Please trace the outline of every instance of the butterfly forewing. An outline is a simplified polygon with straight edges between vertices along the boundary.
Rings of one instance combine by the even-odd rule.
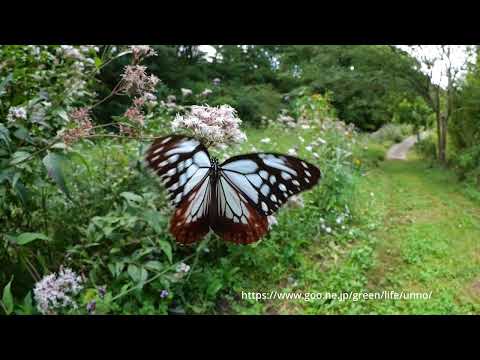
[[[209,232],[209,217],[212,199],[211,198],[211,183],[208,179],[198,184],[189,194],[189,195],[182,200],[178,206],[171,220],[170,227],[171,232],[179,243],[188,244],[198,241]]]
[[[242,155],[230,158],[221,165],[221,175],[229,180],[235,188],[245,196],[253,207],[263,215],[271,215],[292,196],[306,190],[311,188],[318,183],[321,176],[320,170],[315,166],[303,160],[290,156],[273,153],[258,153],[252,154]]]
[[[149,167],[155,171],[160,177],[163,183],[169,192],[169,196],[175,205],[180,204],[185,197],[198,185],[204,181],[208,181],[208,177],[211,166],[211,162],[206,148],[197,140],[192,138],[176,135],[166,137],[157,139],[152,145],[147,152],[146,160]]]

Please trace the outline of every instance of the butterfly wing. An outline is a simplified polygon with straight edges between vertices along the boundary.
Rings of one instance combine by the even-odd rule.
[[[211,190],[211,182],[208,178],[199,184],[191,191],[190,195],[182,200],[178,206],[171,220],[170,226],[170,230],[176,239],[176,241],[182,244],[190,244],[199,240],[209,232],[209,215],[212,191]]]
[[[147,165],[159,175],[168,191],[170,200],[176,205],[180,204],[182,201],[195,187],[208,178],[211,165],[209,154],[205,147],[196,139],[179,135],[170,135],[156,140],[147,151],[146,157]]]
[[[259,213],[267,216],[272,214],[292,196],[309,189],[316,185],[321,177],[321,172],[317,167],[303,160],[287,155],[272,153],[257,153],[253,154],[242,155],[230,158],[221,165],[221,175],[227,179],[248,201]]]
[[[268,222],[267,217],[258,212],[249,202],[243,194],[225,177],[220,175],[216,183],[216,187],[212,204],[213,209],[210,218],[210,225],[214,231],[225,240],[240,244],[246,244],[254,242],[260,239],[268,230]]]
[[[168,191],[170,200],[172,200],[176,208],[170,224],[170,230],[180,244],[188,244],[197,241],[209,232],[208,216],[211,197],[211,187],[209,176],[211,169],[211,163],[209,155],[205,147],[197,139],[176,135],[157,139],[147,151],[146,159],[148,166],[159,175]]]

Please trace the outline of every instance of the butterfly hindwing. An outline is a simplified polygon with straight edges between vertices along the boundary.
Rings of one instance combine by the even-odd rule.
[[[272,153],[257,153],[232,157],[226,161],[221,166],[221,174],[227,178],[249,201],[252,206],[263,215],[271,215],[292,196],[309,189],[318,183],[321,176],[320,170],[315,166],[303,160],[287,155]]]
[[[240,244],[245,244],[252,243],[259,240],[268,230],[268,223],[267,218],[257,211],[226,177],[220,176],[217,182],[215,197],[215,208],[212,209],[211,220],[211,226],[213,230],[225,240]]]
[[[154,142],[147,152],[146,160],[149,167],[159,175],[168,191],[170,200],[177,206],[198,184],[207,179],[211,166],[210,158],[207,150],[199,141],[193,138],[177,135],[173,135],[157,139]]]

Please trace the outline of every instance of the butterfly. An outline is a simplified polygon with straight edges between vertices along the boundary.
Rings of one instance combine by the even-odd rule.
[[[216,158],[210,156],[205,146],[197,139],[181,135],[170,135],[155,140],[146,153],[147,166],[153,170],[161,179],[175,208],[170,224],[170,231],[180,244],[191,244],[203,238],[211,229],[226,241],[242,244],[255,243],[268,232],[268,217],[281,207],[291,196],[315,186],[321,177],[321,172],[316,166],[295,157],[274,153],[253,153],[231,157],[220,165]]]

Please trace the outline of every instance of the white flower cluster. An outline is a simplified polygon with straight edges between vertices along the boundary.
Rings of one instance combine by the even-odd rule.
[[[177,267],[176,272],[179,273],[188,273],[190,270],[190,266],[182,262]]]
[[[288,150],[287,154],[291,156],[298,156],[298,146],[296,146],[293,148],[288,149]]]
[[[147,76],[147,67],[142,65],[126,65],[121,76],[123,84],[122,89],[124,91],[130,95],[137,95],[141,97],[146,93],[151,93],[155,91],[156,86],[160,80],[159,78],[152,74]]]
[[[176,103],[177,100],[175,95],[168,95],[166,99],[166,102],[162,100],[160,102],[160,106],[165,109],[170,113],[178,112],[184,110],[184,107]],[[184,90],[188,90],[190,89],[186,89]]]
[[[191,96],[193,93],[191,89],[183,88],[181,88],[182,96],[184,97]]]
[[[66,59],[71,59],[79,61],[94,64],[94,60],[88,55],[93,48],[96,53],[100,49],[96,46],[91,46],[85,45],[77,47],[70,45],[62,45],[57,49],[57,53],[61,55]]]
[[[294,127],[296,127],[296,122],[294,118],[284,113],[281,113],[277,118],[277,122],[281,124],[282,125],[293,128]]]
[[[34,290],[34,298],[37,304],[37,309],[43,314],[50,314],[54,313],[55,309],[69,307],[77,308],[77,304],[71,297],[78,294],[83,287],[81,284],[82,282],[82,278],[68,268],[60,268],[58,275],[55,273],[49,274],[36,284]]]
[[[209,145],[216,145],[234,143],[239,143],[246,140],[246,135],[240,129],[241,120],[237,117],[235,109],[228,105],[223,105],[218,107],[202,106],[192,106],[190,112],[184,115],[177,115],[172,124],[172,130],[186,129],[193,132],[197,138],[205,141]]]
[[[326,221],[322,218],[320,218],[321,224],[321,226],[322,230],[323,230],[329,234],[332,233],[332,229],[331,227],[326,225],[325,222]]]
[[[202,92],[199,94],[204,97],[208,97],[211,93],[212,94],[213,91],[210,89],[207,88]]]
[[[9,122],[14,122],[19,119],[23,119],[26,120],[27,118],[27,113],[25,108],[23,107],[10,107],[8,111],[7,120]]]
[[[76,46],[68,45],[62,45],[56,49],[58,56],[66,60],[70,60],[69,65],[73,71],[68,78],[64,80],[64,85],[68,93],[74,97],[81,97],[85,95],[85,90],[87,85],[86,78],[86,70],[94,68],[95,65],[94,54],[100,50],[97,46],[89,45]]]
[[[269,215],[271,216],[267,216],[268,223],[268,227],[270,230],[273,226],[278,225],[278,222],[275,216],[273,215]]]
[[[321,225],[321,229],[326,232],[326,233],[331,234],[335,228],[338,230],[346,230],[347,228],[346,223],[347,225],[348,220],[352,218],[352,216],[348,207],[349,206],[345,206],[345,210],[338,215],[335,220],[335,222],[330,225],[327,224],[324,218],[320,218]]]
[[[132,51],[133,56],[138,59],[139,59],[143,57],[147,57],[156,56],[157,54],[153,48],[151,46],[147,45],[133,45],[128,48]]]
[[[299,195],[294,195],[289,198],[287,202],[287,205],[293,208],[303,208],[304,206],[304,202],[302,197],[299,193]]]
[[[215,86],[216,86],[220,85],[221,81],[221,79],[219,78],[215,78],[212,80],[212,84]]]

